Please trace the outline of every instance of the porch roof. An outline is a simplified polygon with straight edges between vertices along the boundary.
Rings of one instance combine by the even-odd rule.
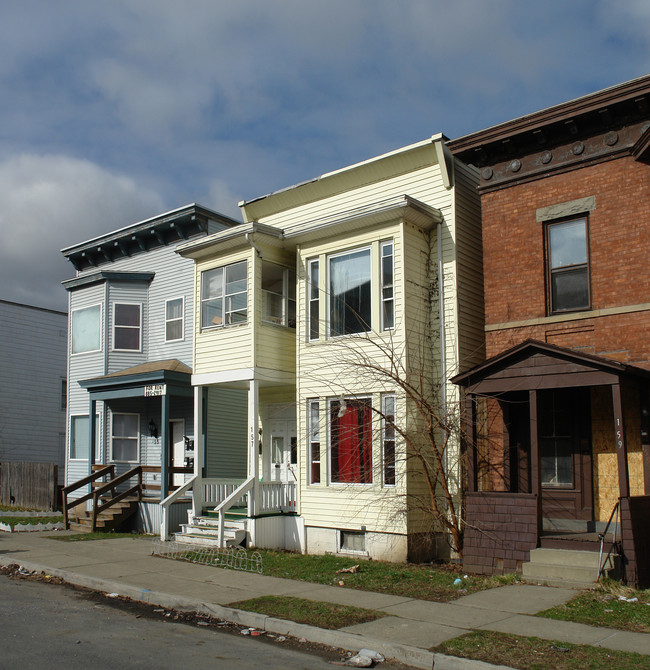
[[[605,385],[616,383],[623,378],[632,378],[650,382],[650,371],[633,365],[626,364],[599,356],[569,349],[534,340],[529,339],[495,356],[468,371],[451,378],[452,383],[465,387],[468,393],[490,394],[511,391]]]
[[[191,379],[192,369],[176,359],[149,362],[80,382],[80,386],[87,389],[92,396],[94,400],[105,400],[115,398],[144,396],[177,395],[192,395]]]

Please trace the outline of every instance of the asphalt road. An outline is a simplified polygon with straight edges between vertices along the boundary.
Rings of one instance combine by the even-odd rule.
[[[127,670],[131,668],[145,668],[159,670],[210,668],[248,669],[252,668],[292,670],[332,668],[323,658],[286,647],[280,642],[273,640],[262,642],[258,638],[223,632],[213,627],[203,627],[164,620],[164,614],[157,614],[152,619],[151,608],[143,614],[135,607],[130,611],[118,603],[114,605],[93,594],[47,583],[15,580],[0,574],[0,670]]]

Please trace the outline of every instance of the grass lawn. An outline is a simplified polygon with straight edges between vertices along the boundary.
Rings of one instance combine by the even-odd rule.
[[[28,511],[41,511],[35,509],[17,506],[9,505],[0,505],[0,512],[5,512],[7,511],[11,512]]]
[[[352,558],[329,555],[304,555],[296,553],[261,550],[263,562],[263,573],[270,576],[281,577],[322,584],[337,585],[342,582],[345,587],[434,601],[446,602],[477,591],[513,583],[518,580],[516,575],[493,577],[477,575],[466,575],[458,566],[427,564],[422,565],[389,563],[380,561],[356,560]],[[358,565],[357,572],[345,573],[338,571]],[[460,578],[460,584],[453,583]]]
[[[607,582],[593,590],[582,593],[564,604],[539,613],[538,616],[554,619],[573,621],[591,625],[608,627],[630,631],[650,633],[650,590],[638,591],[622,586],[615,582]]]
[[[334,630],[347,626],[375,620],[387,615],[378,611],[326,602],[314,601],[288,596],[263,596],[257,598],[231,603],[227,606],[235,608],[296,622]]]
[[[147,535],[131,533],[113,532],[90,532],[88,533],[80,533],[68,535],[57,535],[49,536],[49,538],[67,542],[88,541],[110,539],[130,538],[135,539],[142,538],[151,539],[152,535]]]
[[[545,640],[533,637],[523,637],[487,631],[476,631],[451,640],[432,648],[434,652],[478,660],[497,665],[503,665],[523,670],[623,670],[648,670],[648,657],[637,653],[616,651],[603,648]]]

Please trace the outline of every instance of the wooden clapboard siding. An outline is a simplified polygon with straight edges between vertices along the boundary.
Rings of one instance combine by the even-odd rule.
[[[456,183],[455,187],[456,237],[456,248],[457,268],[456,281],[458,288],[459,349],[458,372],[462,372],[482,362],[485,358],[484,309],[481,232],[480,219],[480,202],[477,189],[478,176],[475,170],[455,160]]]
[[[197,307],[195,311],[195,374],[220,372],[254,367],[254,329],[250,311],[254,308],[251,302],[251,287],[255,286],[254,277],[256,257],[251,247],[247,246],[246,249],[216,258],[211,257],[197,262],[194,294]],[[247,261],[248,319],[247,323],[201,330],[201,308],[200,304],[201,272],[244,260]]]
[[[62,382],[66,377],[67,315],[62,312],[34,307],[0,300],[0,462],[31,462],[52,463],[58,466],[62,483],[64,468],[64,446],[60,436],[65,432],[65,409],[61,403]]]
[[[247,474],[248,444],[248,397],[246,391],[241,390],[210,387],[208,391],[206,476],[222,478],[238,478],[245,479]]]

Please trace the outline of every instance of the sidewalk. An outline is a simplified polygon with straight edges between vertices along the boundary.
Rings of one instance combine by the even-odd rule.
[[[388,657],[419,668],[447,668],[485,668],[493,666],[434,654],[427,650],[443,641],[463,634],[470,630],[487,630],[595,646],[650,655],[650,634],[627,632],[535,617],[534,613],[565,602],[576,594],[574,590],[530,585],[505,586],[468,595],[450,603],[439,603],[377,593],[308,583],[250,573],[214,568],[151,556],[152,543],[146,539],[130,538],[68,543],[49,538],[53,532],[0,534],[0,565],[19,564],[29,570],[44,571],[74,584],[125,596],[164,607],[208,613],[216,617],[274,633],[306,638],[310,641],[357,651],[361,648],[375,649]],[[332,631],[229,608],[224,605],[263,595],[287,595],[385,611],[389,615],[375,621]]]

